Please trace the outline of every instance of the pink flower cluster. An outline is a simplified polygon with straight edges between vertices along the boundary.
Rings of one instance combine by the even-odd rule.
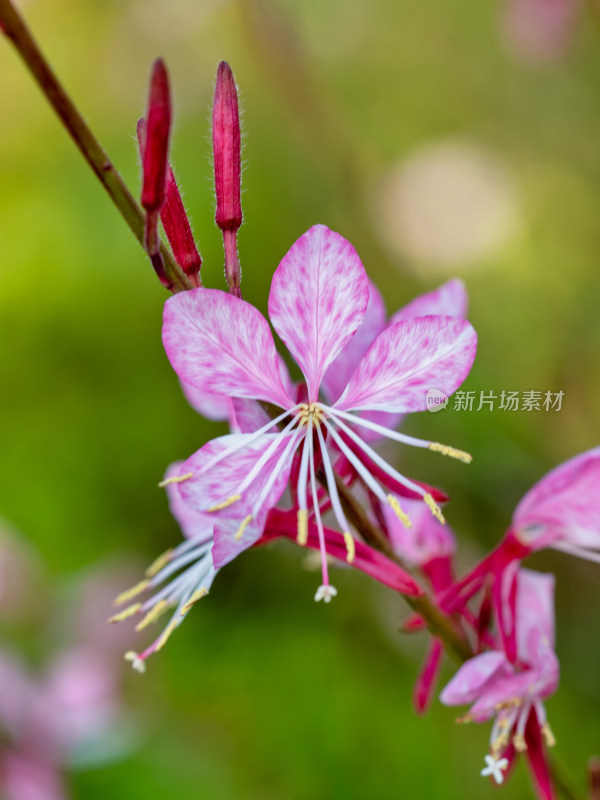
[[[456,279],[417,299],[387,319],[383,300],[349,241],[322,225],[315,225],[294,243],[274,272],[268,302],[269,322],[256,308],[242,299],[236,237],[242,218],[240,199],[240,138],[235,85],[228,65],[219,65],[213,115],[217,223],[223,232],[228,292],[203,287],[199,278],[200,260],[167,158],[170,112],[166,71],[160,61],[154,67],[147,119],[138,126],[143,165],[148,251],[157,270],[157,220],[160,215],[175,258],[196,287],[171,296],[164,306],[163,347],[191,404],[207,417],[229,421],[231,433],[209,441],[184,461],[170,466],[162,483],[185,540],[150,566],[145,579],[117,599],[118,605],[135,600],[111,619],[142,616],[136,628],[142,629],[170,610],[172,616],[161,634],[143,652],[126,655],[141,672],[149,655],[160,649],[196,602],[208,593],[218,570],[248,548],[284,537],[320,552],[322,578],[314,599],[329,602],[337,593],[329,575],[330,558],[349,564],[407,597],[430,602],[471,655],[440,695],[446,705],[472,705],[462,721],[493,721],[489,752],[483,772],[501,783],[518,753],[525,752],[540,798],[555,797],[544,747],[554,743],[543,703],[557,688],[559,669],[554,647],[553,577],[520,568],[524,558],[545,546],[595,559],[600,545],[600,447],[583,454],[555,469],[524,497],[501,544],[477,566],[457,581],[453,565],[456,543],[440,507],[449,499],[440,491],[405,475],[380,455],[376,444],[385,439],[437,452],[470,463],[471,456],[449,445],[417,439],[396,430],[405,414],[426,410],[428,390],[450,395],[464,382],[475,357],[476,333],[465,318],[467,301],[463,284]],[[434,634],[413,694],[416,710],[423,713],[433,697],[444,650],[443,636],[433,625]],[[271,325],[298,367],[303,379],[295,384],[275,346]],[[431,625],[426,614],[417,612],[406,621],[406,630],[419,631]]]
[[[0,746],[0,796],[6,800],[66,800],[70,795],[66,773],[73,769],[93,766],[122,756],[133,744],[135,736],[122,704],[121,685],[123,676],[122,661],[118,654],[123,645],[123,633],[108,632],[102,618],[102,610],[114,591],[115,575],[97,573],[75,586],[68,609],[61,603],[53,612],[53,624],[61,629],[61,645],[52,650],[44,662],[33,668],[13,647],[3,642],[0,648],[0,727],[3,731]],[[35,564],[31,554],[17,551],[18,540],[13,541],[3,532],[0,543],[3,565],[10,566],[11,578],[20,583],[27,583],[29,573]],[[0,591],[0,618],[27,612],[22,599]],[[0,568],[0,587],[4,588],[7,576]]]

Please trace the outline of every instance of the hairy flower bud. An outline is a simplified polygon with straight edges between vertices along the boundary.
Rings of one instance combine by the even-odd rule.
[[[237,93],[232,71],[227,63],[223,61],[218,65],[213,111],[213,142],[215,182],[217,206],[216,213],[216,223],[221,230],[238,230],[242,221],[242,215],[240,194],[241,172],[241,141]]]

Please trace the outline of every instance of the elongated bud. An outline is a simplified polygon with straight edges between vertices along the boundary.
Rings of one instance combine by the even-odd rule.
[[[241,172],[241,141],[237,94],[234,78],[229,65],[223,60],[218,67],[213,110],[213,144],[215,183],[217,204],[216,223],[221,230],[238,230],[242,221],[242,215],[240,194]]]
[[[157,59],[153,64],[151,76],[146,122],[146,145],[143,160],[143,184],[141,200],[144,209],[148,212],[159,211],[164,201],[169,138],[171,122],[171,107],[168,77],[165,65],[162,59]]]
[[[241,274],[237,250],[237,240],[236,235],[242,221],[242,215],[240,191],[241,179],[241,140],[237,92],[232,72],[228,64],[223,61],[218,65],[213,111],[213,146],[216,201],[216,223],[223,233],[225,256],[225,274],[231,293],[241,296],[240,288]]]
[[[194,278],[197,285],[201,287],[200,272],[202,261],[194,240],[189,221],[174,174],[169,165],[167,171],[165,201],[160,212],[161,221],[170,244],[176,261],[189,276]]]
[[[167,161],[165,189],[165,198],[160,210],[160,217],[176,262],[194,282],[197,287],[202,285],[199,273],[201,268],[202,260],[194,240],[190,224],[176,180],[171,167]],[[137,124],[137,137],[141,158],[143,163],[146,146],[146,123],[144,119],[140,119]]]

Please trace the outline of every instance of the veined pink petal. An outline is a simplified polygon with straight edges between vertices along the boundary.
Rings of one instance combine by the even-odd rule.
[[[207,393],[261,399],[285,408],[293,405],[282,384],[278,357],[268,323],[256,308],[240,299],[219,290],[199,288],[174,295],[166,301],[164,310],[163,341],[168,358],[180,379]]]
[[[299,238],[284,257],[274,273],[269,298],[269,316],[275,329],[301,368],[308,385],[309,401],[317,401],[320,383],[326,370],[359,327],[365,315],[369,297],[368,281],[363,265],[351,244],[341,236],[322,225],[315,225]]]
[[[452,394],[467,376],[475,356],[477,336],[469,322],[455,318],[429,316],[401,322],[388,328],[376,338],[351,379],[344,393],[334,406],[342,410],[375,409],[392,412],[412,412],[425,410],[427,391],[434,388],[448,395]]]
[[[217,438],[207,443],[180,467],[180,476],[192,473],[192,477],[178,484],[183,499],[194,511],[205,513],[210,509],[220,505],[225,506],[210,513],[215,519],[236,520],[238,524],[250,514],[252,507],[263,491],[293,434],[262,434],[256,438],[249,434],[232,434]],[[293,455],[292,451],[284,464],[280,466],[278,475],[261,506],[266,510],[276,504],[288,481]],[[255,466],[271,445],[276,446],[254,479],[246,489],[240,492],[240,488]],[[216,458],[229,450],[233,451],[213,464]]]
[[[466,316],[468,301],[466,290],[463,282],[459,279],[451,279],[437,289],[417,297],[394,314],[390,320],[390,325],[404,320],[433,315],[449,316],[464,319]]]
[[[521,500],[513,516],[513,527],[518,535],[529,543],[533,549],[537,549],[536,544],[544,545],[551,534],[551,540],[563,542],[581,547],[600,548],[600,446],[572,458],[555,468],[538,482]]]
[[[421,596],[424,592],[409,573],[379,552],[360,542],[355,540],[355,553],[352,565],[379,581],[402,594],[413,596]],[[272,509],[267,518],[261,542],[284,537],[295,542],[297,537],[297,519],[295,511],[282,511],[278,509]],[[324,528],[325,544],[328,555],[343,562],[347,561],[347,548],[343,535],[328,528]],[[307,547],[320,551],[320,546],[317,526],[309,521]]]
[[[184,395],[189,404],[199,413],[206,418],[215,421],[220,421],[229,419],[231,409],[230,400],[227,396],[208,393],[202,389],[185,382],[181,379],[180,384]]]
[[[473,702],[482,692],[485,686],[499,675],[511,674],[505,655],[498,651],[489,651],[476,656],[463,664],[455,675],[440,694],[440,700],[445,705],[461,705]]]
[[[333,402],[340,397],[353,373],[375,338],[386,328],[386,312],[383,298],[373,283],[368,280],[369,298],[366,312],[363,320],[356,332],[347,343],[327,370],[322,380],[321,387],[328,401]]]
[[[260,403],[254,400],[242,398],[232,398],[233,422],[240,433],[251,433],[258,430],[264,426],[269,422],[270,418]]]

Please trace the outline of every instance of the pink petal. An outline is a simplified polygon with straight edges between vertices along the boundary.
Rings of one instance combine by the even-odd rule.
[[[445,705],[461,705],[474,702],[483,690],[496,676],[506,674],[508,667],[505,655],[498,651],[489,651],[474,657],[463,664],[455,675],[440,694],[440,700]]]
[[[427,390],[434,388],[448,395],[452,394],[468,374],[475,356],[477,337],[470,323],[455,318],[430,316],[398,323],[387,329],[376,338],[351,379],[345,391],[335,406],[343,410],[375,409],[392,412],[410,412],[426,410]]]
[[[413,596],[421,596],[423,591],[410,575],[387,557],[359,541],[355,541],[355,554],[352,565],[379,581],[402,594]],[[261,542],[284,537],[296,542],[297,532],[296,512],[273,509],[269,513]],[[341,534],[325,527],[325,542],[327,553],[342,562],[346,562],[347,552],[345,541]],[[316,525],[309,521],[307,546],[315,550],[321,549]]]
[[[0,765],[2,780],[3,797],[7,800],[67,800],[68,796],[66,788],[56,764],[42,761],[34,755],[25,751],[20,752],[8,751],[3,756]]]
[[[262,534],[265,515],[260,514],[258,519],[252,521],[247,525],[239,539],[236,535],[239,528],[239,521],[219,520],[215,523],[214,535],[214,543],[211,553],[215,569],[219,569],[234,559],[242,552],[255,544]]]
[[[215,421],[220,421],[229,419],[231,407],[230,406],[230,400],[227,396],[208,393],[202,389],[185,382],[181,379],[180,384],[184,395],[189,404],[200,414],[206,418]]]
[[[519,659],[531,664],[536,664],[548,648],[553,648],[555,640],[554,598],[555,576],[549,573],[544,574],[521,568],[517,574],[517,591],[516,604],[517,626],[517,651]]]
[[[292,404],[281,382],[279,362],[272,335],[267,322],[257,309],[236,297],[218,290],[198,288],[176,294],[166,301],[164,310],[163,343],[170,361],[181,380],[207,393],[261,399],[286,408]]]
[[[390,325],[404,320],[433,315],[454,317],[465,319],[467,310],[468,300],[464,283],[459,279],[451,279],[435,290],[419,296],[395,313],[390,320]]]
[[[399,503],[412,522],[412,528],[408,529],[401,523],[391,506],[384,506],[384,512],[389,536],[395,552],[402,558],[412,564],[420,566],[436,558],[453,554],[456,548],[456,544],[454,536],[448,525],[442,525],[432,514],[430,510],[422,501],[404,499]]]
[[[516,598],[517,586],[516,577],[520,561],[511,561],[495,578],[492,588],[492,599],[496,614],[498,629],[506,656],[510,662],[516,661],[517,655],[516,624]]]
[[[534,683],[537,676],[537,672],[530,670],[514,674],[500,673],[494,677],[484,686],[475,703],[470,709],[469,713],[477,723],[488,720],[497,713],[498,707],[516,700],[528,698],[530,694],[529,690]]]
[[[233,422],[239,432],[244,433],[251,433],[263,427],[269,422],[270,418],[258,401],[242,398],[235,398],[232,400]]]
[[[418,714],[422,714],[426,712],[431,702],[441,666],[443,651],[443,646],[441,642],[438,638],[433,637],[423,665],[415,685],[413,695],[413,703]]]
[[[177,483],[169,483],[166,488],[171,513],[177,522],[184,536],[190,539],[212,539],[214,520],[210,515],[200,513],[191,508],[189,504],[184,501]],[[168,467],[165,475],[166,479],[180,475],[183,462],[175,462]]]
[[[513,526],[518,534],[537,549],[550,539],[582,547],[600,548],[600,446],[572,458],[555,468],[538,482],[522,499],[514,513]]]
[[[307,381],[310,401],[317,401],[320,382],[326,370],[359,327],[365,315],[369,297],[368,280],[362,264],[353,246],[341,236],[322,225],[315,225],[299,238],[284,257],[274,274],[269,299],[269,316],[275,329],[299,365]]]
[[[374,340],[386,327],[386,312],[384,302],[378,290],[372,282],[368,280],[369,294],[368,306],[363,320],[358,329],[329,367],[324,375],[321,387],[329,402],[333,402],[340,397],[354,371]]]
[[[243,493],[241,499],[210,514],[216,520],[233,520],[239,522],[245,518],[265,486],[290,439],[290,435],[276,434],[265,434],[255,439],[249,434],[231,434],[209,441],[180,467],[180,476],[192,472],[194,477],[178,484],[184,501],[196,512],[206,513],[209,508],[221,504],[239,493],[239,487],[259,459],[271,444],[277,441],[277,446],[255,479]],[[265,510],[275,505],[284,490],[288,480],[293,456],[293,451],[282,466],[277,477],[264,502]],[[214,457],[235,446],[240,447],[215,464],[210,463]]]

